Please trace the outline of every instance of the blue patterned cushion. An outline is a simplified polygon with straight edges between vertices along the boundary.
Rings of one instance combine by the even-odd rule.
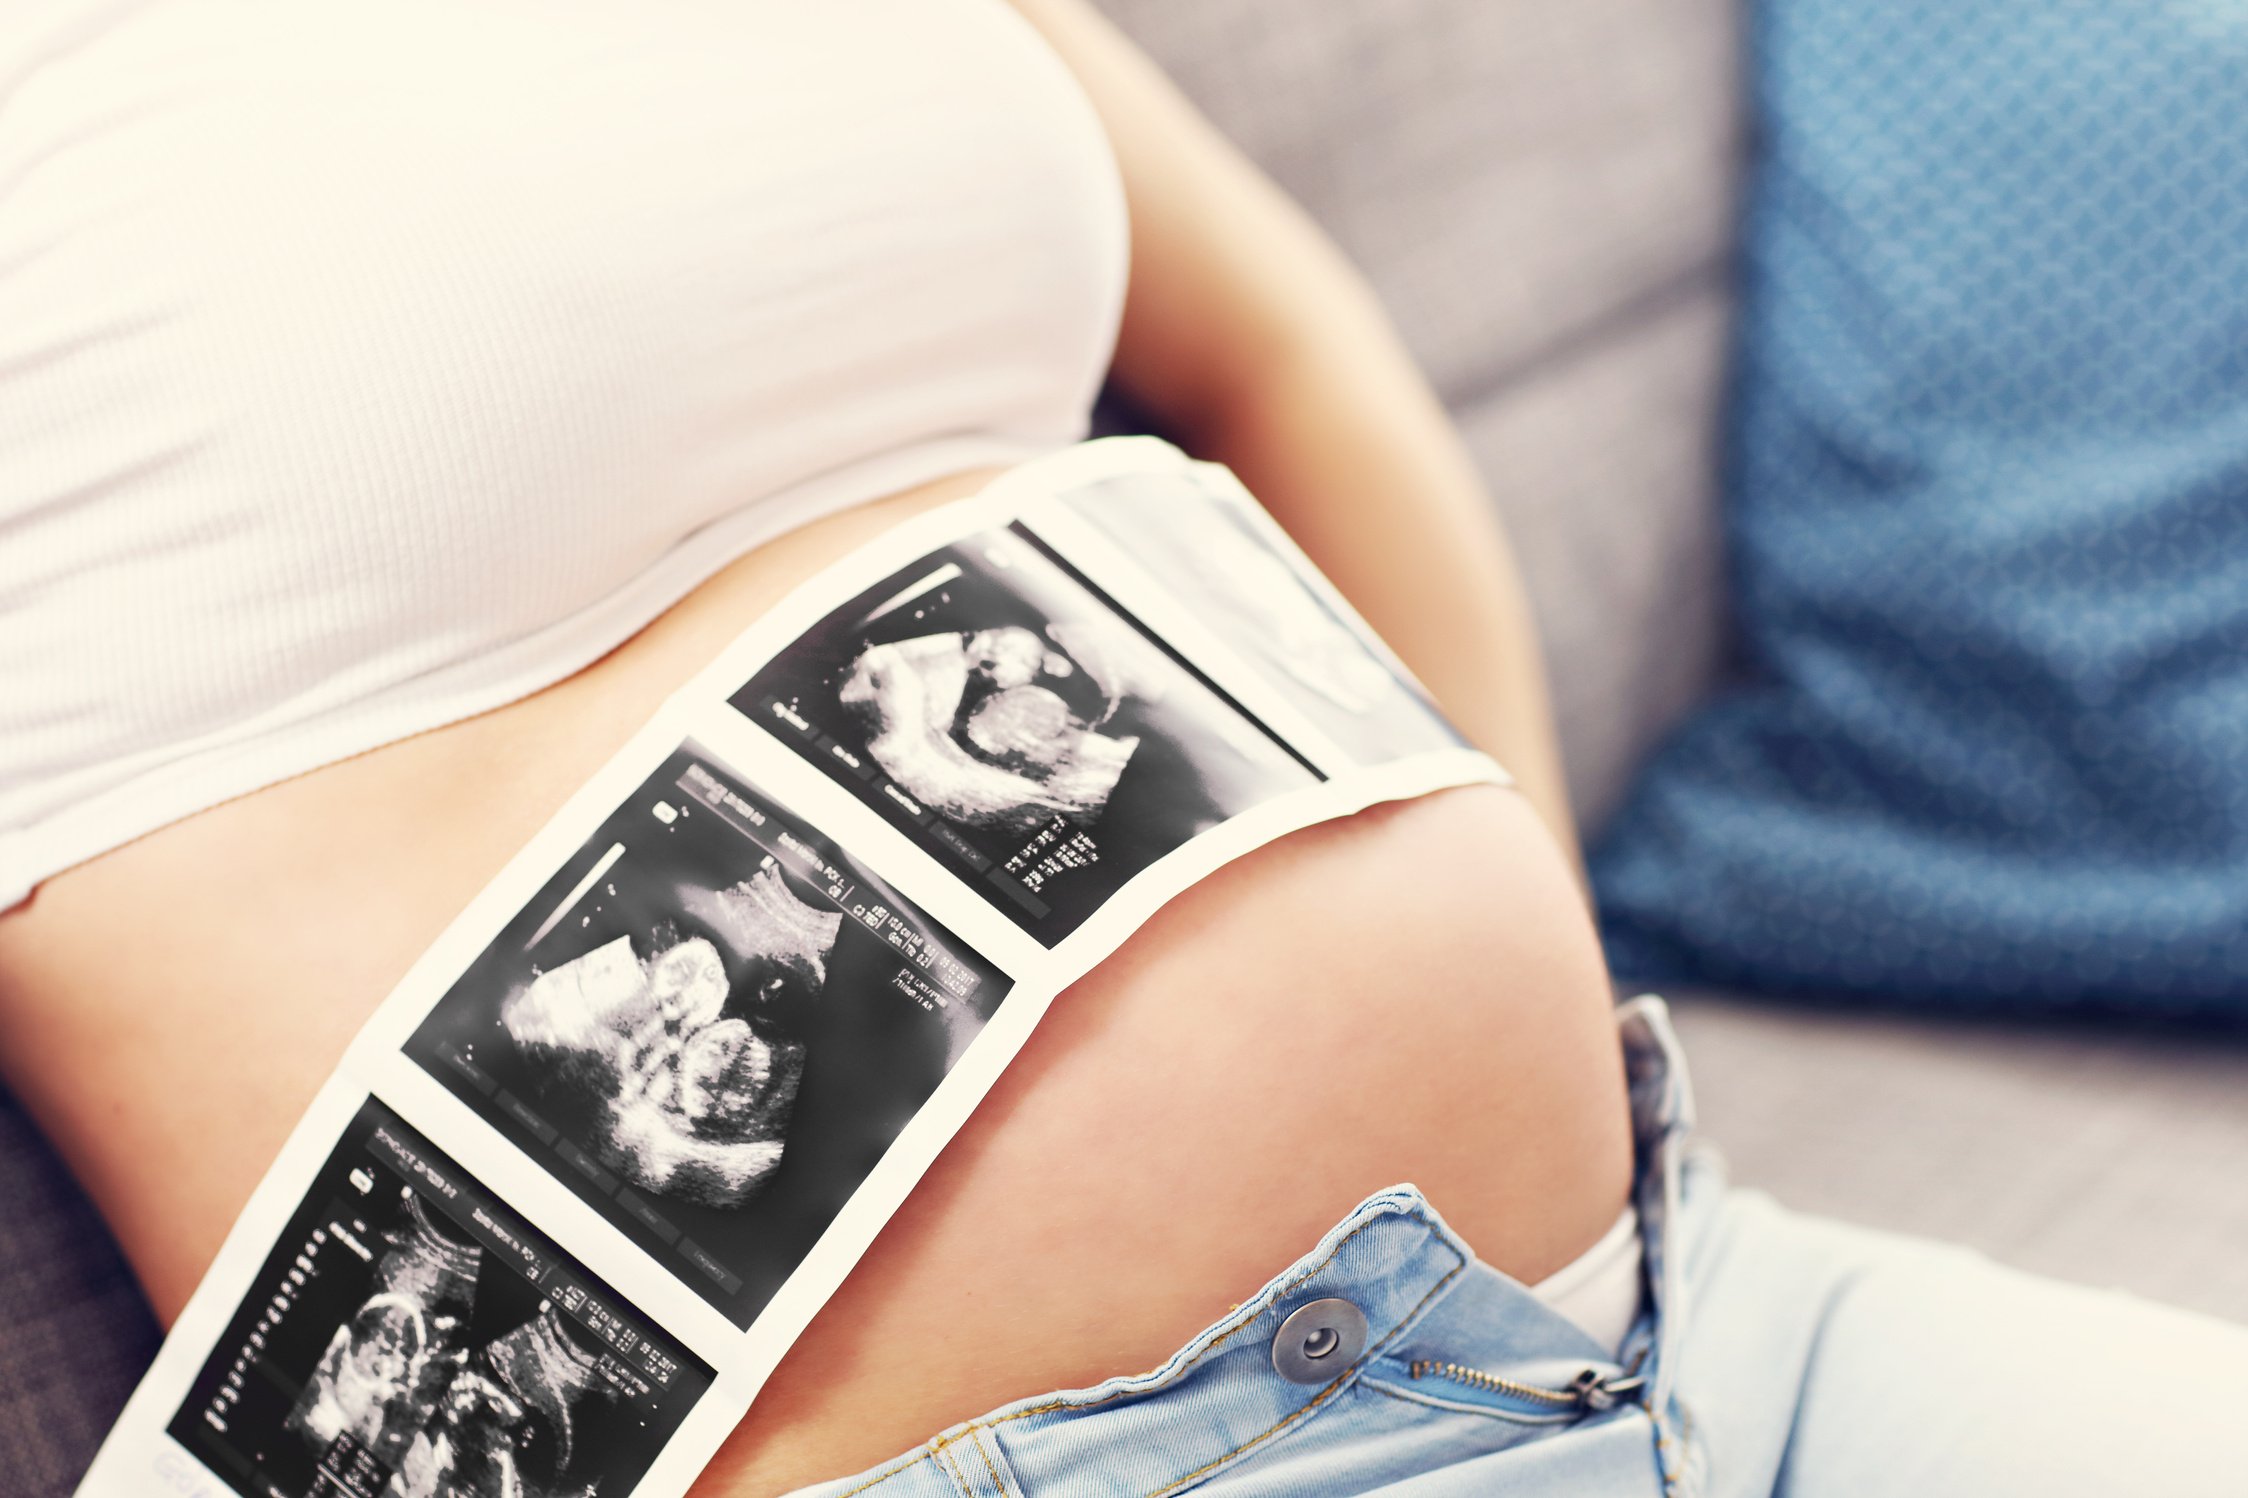
[[[1731,430],[1730,537],[1749,683],[1711,704],[1657,757],[1594,859],[1610,958],[1623,976],[1897,997],[2248,1012],[2248,0],[1765,0],[1753,43],[1761,137],[1746,233],[1744,317]]]

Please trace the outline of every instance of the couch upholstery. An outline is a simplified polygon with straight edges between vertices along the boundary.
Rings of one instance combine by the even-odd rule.
[[[57,1159],[45,1149],[11,1099],[0,1090],[0,1495],[25,1498],[68,1491],[158,1344],[154,1322],[101,1223]]]
[[[1558,7],[1517,0],[1402,0],[1317,7],[1274,0],[1102,0],[1196,101],[1325,225],[1375,283],[1481,462],[1513,536],[1546,634],[1567,761],[1580,814],[1599,821],[1652,741],[1709,686],[1717,663],[1722,612],[1710,470],[1726,321],[1732,193],[1739,148],[1733,0],[1579,0]]]
[[[1204,107],[1322,219],[1372,277],[1462,424],[1516,539],[1544,627],[1579,811],[1597,822],[1646,748],[1712,684],[1724,636],[1719,543],[1709,472],[1726,332],[1727,239],[1738,141],[1733,0],[1403,0],[1313,7],[1290,0],[1102,0]],[[2248,1053],[2149,1037],[2048,1036],[1746,1006],[1712,998],[1684,1003],[1680,1019],[1700,1072],[1704,1116],[1745,1179],[1840,1216],[1961,1237],[2032,1266],[2137,1288],[2248,1320],[2248,1279],[2236,1246],[2248,1230]],[[0,1093],[0,1492],[42,1494],[67,1488],[153,1347],[153,1330],[99,1225],[11,1103]]]
[[[1673,1010],[1692,1066],[1703,1132],[1729,1160],[1735,1180],[1764,1189],[1792,1207],[1881,1228],[1959,1242],[2033,1272],[2134,1293],[2239,1322],[2248,1315],[2248,1051],[2237,1037],[2107,1025],[2035,1027],[1992,1019],[1950,1020],[1750,1001],[1712,994],[1674,995]]]
[[[1725,644],[1721,532],[1714,500],[1714,443],[1725,353],[1731,208],[1742,151],[1735,0],[1580,0],[1568,6],[1416,0],[1317,8],[1240,0],[1105,0],[1205,108],[1317,215],[1372,278],[1463,428],[1520,553],[1544,634],[1576,809],[1589,828],[1608,815],[1634,765],[1691,704],[1720,687]],[[2060,1031],[1741,1002],[1717,994],[1677,998],[1707,1134],[1730,1156],[1735,1176],[1806,1210],[1967,1243],[2026,1267],[2248,1321],[2248,1049],[2234,1036],[2086,1027]]]

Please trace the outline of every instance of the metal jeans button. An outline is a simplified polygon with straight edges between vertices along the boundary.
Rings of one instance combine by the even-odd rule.
[[[1286,1317],[1272,1341],[1271,1357],[1275,1372],[1292,1383],[1311,1385],[1328,1383],[1343,1373],[1364,1352],[1368,1331],[1367,1317],[1354,1303],[1336,1297],[1307,1303]]]

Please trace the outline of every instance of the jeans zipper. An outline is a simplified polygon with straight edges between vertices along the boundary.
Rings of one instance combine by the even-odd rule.
[[[1452,1363],[1433,1360],[1415,1360],[1406,1365],[1412,1379],[1438,1378],[1556,1412],[1571,1409],[1600,1414],[1640,1392],[1648,1383],[1647,1377],[1628,1371],[1610,1377],[1593,1368],[1584,1369],[1566,1386],[1559,1389],[1525,1383]]]

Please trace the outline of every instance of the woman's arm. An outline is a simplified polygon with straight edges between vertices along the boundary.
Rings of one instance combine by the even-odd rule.
[[[1127,39],[1081,0],[1014,0],[1075,71],[1105,122],[1121,164],[1132,216],[1132,271],[1115,371],[1124,391],[1197,454],[1231,466],[1430,687],[1462,729],[1504,763],[1572,859],[1577,851],[1533,622],[1508,547],[1468,455],[1369,288],[1311,221],[1207,122]]]

